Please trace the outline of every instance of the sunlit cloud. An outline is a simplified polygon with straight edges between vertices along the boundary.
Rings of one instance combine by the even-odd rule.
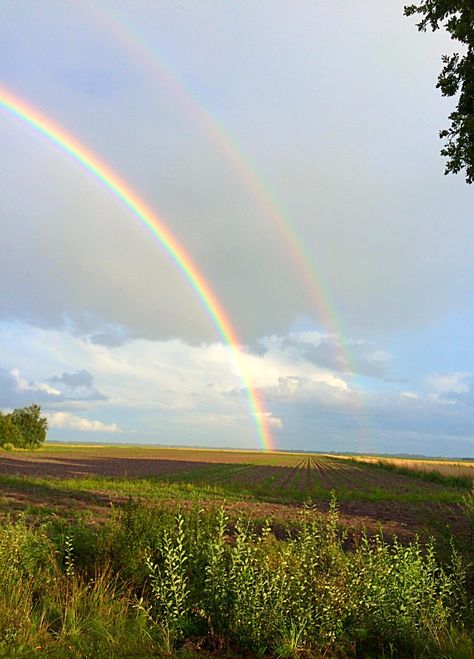
[[[50,428],[69,429],[85,432],[115,433],[120,432],[120,429],[116,423],[108,424],[102,422],[98,420],[91,420],[77,416],[69,412],[51,412],[47,414],[48,424]]]

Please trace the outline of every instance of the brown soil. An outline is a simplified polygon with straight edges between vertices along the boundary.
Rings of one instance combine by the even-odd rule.
[[[200,469],[207,470],[213,463],[182,460],[168,460],[148,458],[115,457],[81,456],[70,456],[66,454],[59,456],[52,456],[45,454],[15,454],[14,456],[6,455],[0,456],[0,475],[12,476],[16,475],[61,478],[83,478],[89,476],[96,476],[134,478],[171,475],[178,473],[185,473],[192,470]]]
[[[123,505],[127,501],[127,497],[99,491],[89,492],[52,489],[48,491],[38,488],[25,486],[21,488],[3,487],[0,496],[0,511],[11,513],[36,509],[49,512],[54,516],[73,518],[87,511],[87,517],[97,523],[107,518],[113,508]],[[412,539],[416,534],[430,535],[430,529],[421,527],[421,517],[395,505],[360,502],[343,502],[340,507],[340,521],[353,535],[365,530],[370,534],[378,532],[382,527],[386,538],[391,539],[395,536],[403,540]],[[242,516],[262,520],[267,519],[275,529],[297,523],[302,520],[304,512],[303,506],[263,502],[218,500],[201,500],[199,506],[209,510],[223,506],[231,518]],[[196,506],[196,501],[183,499],[178,502],[172,499],[159,502],[163,505],[172,509],[178,505],[185,508]],[[319,513],[327,513],[329,503],[317,501],[312,509]],[[429,514],[434,515],[436,510],[431,510]]]
[[[163,457],[164,451],[139,450],[135,456],[132,452],[119,449],[78,449],[77,451],[0,454],[0,475],[26,477],[24,482],[0,485],[0,511],[9,512],[35,507],[68,516],[86,511],[95,520],[104,519],[112,505],[121,505],[127,498],[103,491],[79,491],[58,487],[58,480],[93,476],[143,478],[160,477],[200,470],[204,481],[218,480],[214,474],[216,463],[241,464],[243,468],[228,476],[235,482],[253,485],[275,478],[275,485],[290,484],[298,477],[297,490],[320,481],[325,487],[363,487],[372,481],[383,487],[390,480],[390,487],[398,490],[403,487],[436,489],[440,486],[420,481],[413,482],[412,478],[383,472],[377,473],[371,468],[347,465],[342,469],[330,460],[319,459],[301,460],[301,456],[285,460],[281,466],[266,466],[262,454],[236,454],[214,451],[171,451]],[[428,535],[447,526],[454,530],[463,528],[463,517],[458,506],[425,503],[411,504],[388,501],[377,502],[347,501],[340,504],[341,522],[355,531],[366,528],[369,533],[375,532],[382,525],[386,537],[412,538],[417,533]],[[231,515],[247,514],[259,519],[268,518],[286,523],[301,519],[302,505],[248,501],[244,499],[240,501],[200,501],[200,505],[207,506],[225,505]],[[37,486],[26,481],[31,476],[55,479],[54,487],[48,488],[47,483]],[[315,509],[326,513],[328,501],[314,501]],[[171,500],[166,503],[170,506],[195,504],[182,499],[178,502]]]

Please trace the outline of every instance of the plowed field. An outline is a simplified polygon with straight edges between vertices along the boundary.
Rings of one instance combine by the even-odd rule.
[[[381,523],[387,533],[402,536],[419,532],[428,534],[444,531],[448,525],[452,532],[462,533],[466,523],[461,504],[466,491],[448,484],[436,483],[414,475],[401,474],[380,469],[376,464],[360,463],[322,455],[290,453],[266,453],[238,451],[128,447],[51,446],[36,452],[19,451],[0,454],[0,511],[9,512],[19,510],[48,511],[53,514],[87,514],[100,517],[106,514],[111,502],[116,505],[126,500],[128,496],[165,500],[171,505],[189,505],[197,500],[203,505],[223,504],[234,512],[251,510],[258,518],[268,516],[287,521],[298,516],[303,504],[309,504],[322,511],[327,510],[333,491],[337,497],[344,522],[353,528],[374,530]]]

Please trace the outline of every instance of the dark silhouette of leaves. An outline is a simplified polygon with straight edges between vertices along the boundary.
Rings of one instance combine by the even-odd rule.
[[[443,55],[442,60],[444,66],[438,78],[436,87],[440,89],[443,96],[451,97],[458,95],[458,103],[456,109],[449,115],[450,127],[439,131],[440,138],[446,140],[440,154],[447,158],[445,173],[458,173],[465,169],[466,182],[470,184],[474,181],[474,0],[425,0],[421,3],[405,6],[404,11],[405,16],[418,15],[422,17],[417,26],[419,31],[426,31],[429,26],[433,32],[443,26],[453,39],[466,47],[463,54]]]

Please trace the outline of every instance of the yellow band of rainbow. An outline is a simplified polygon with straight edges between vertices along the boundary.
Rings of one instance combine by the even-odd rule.
[[[222,305],[216,295],[183,246],[179,243],[170,230],[164,223],[111,168],[99,160],[97,156],[52,121],[37,110],[11,94],[6,88],[0,86],[0,107],[34,128],[37,132],[46,137],[107,187],[112,194],[124,204],[135,218],[148,228],[151,233],[155,236],[171,257],[201,301],[213,324],[224,341],[228,345],[244,385],[262,447],[266,450],[273,450],[274,446],[268,423],[269,415],[265,410],[260,394],[254,387],[242,363],[239,347],[241,343]]]

